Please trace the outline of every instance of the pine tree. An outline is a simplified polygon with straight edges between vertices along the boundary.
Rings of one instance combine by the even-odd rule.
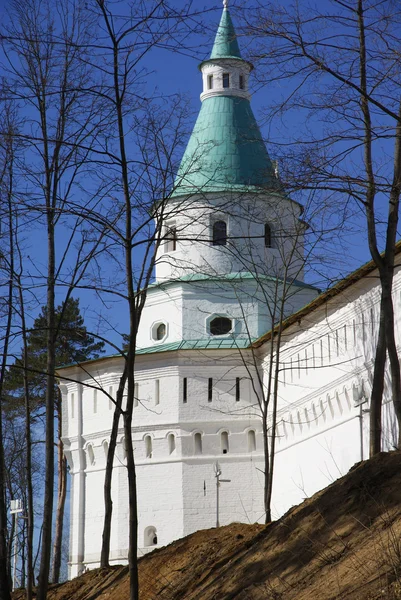
[[[70,298],[56,308],[55,315],[56,328],[55,332],[56,364],[63,365],[82,362],[86,360],[98,358],[104,350],[104,341],[95,341],[95,337],[88,332],[80,312],[78,299]],[[45,406],[47,375],[46,371],[47,357],[47,307],[44,306],[27,334],[28,377],[29,393],[33,419],[40,413],[40,409]],[[53,553],[52,582],[58,583],[60,572],[64,509],[66,493],[67,465],[63,452],[61,437],[61,396],[57,387],[55,397],[55,415],[58,425],[58,496]],[[23,355],[10,368],[5,382],[4,399],[4,407],[8,412],[22,415],[24,408],[24,384]]]

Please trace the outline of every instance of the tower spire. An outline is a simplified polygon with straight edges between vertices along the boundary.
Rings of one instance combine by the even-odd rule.
[[[177,196],[197,193],[260,190],[278,190],[279,183],[274,171],[274,167],[269,157],[258,126],[249,103],[250,97],[248,86],[249,73],[253,69],[252,64],[242,58],[235,30],[228,8],[228,0],[223,0],[223,11],[217,31],[210,58],[202,62],[200,66],[203,80],[202,107],[178,171],[172,196]]]

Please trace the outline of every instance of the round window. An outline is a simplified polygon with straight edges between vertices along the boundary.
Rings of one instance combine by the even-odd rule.
[[[231,331],[232,327],[232,320],[226,317],[217,317],[210,321],[210,333],[213,335],[222,335],[227,334]]]

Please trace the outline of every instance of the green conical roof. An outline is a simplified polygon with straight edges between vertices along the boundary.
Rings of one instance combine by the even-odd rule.
[[[278,189],[278,182],[259,129],[248,100],[243,98],[219,95],[204,100],[193,131],[182,159],[175,183],[174,196],[206,192],[245,191],[256,188]]]
[[[190,195],[195,193],[261,190],[278,190],[280,186],[247,97],[242,94],[237,95],[231,90],[225,94],[223,88],[218,93],[204,99],[196,123],[179,167],[172,196]],[[233,58],[242,60],[233,25],[228,10],[224,9],[217,33],[210,60]]]
[[[224,8],[211,54],[210,59],[227,58],[237,58],[241,59],[240,51],[236,35],[232,21],[228,10]]]

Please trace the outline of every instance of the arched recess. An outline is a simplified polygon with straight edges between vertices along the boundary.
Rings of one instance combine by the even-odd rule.
[[[102,445],[105,457],[106,461],[107,460],[109,445],[107,440],[103,440]]]
[[[145,452],[146,458],[152,458],[152,451],[153,453],[152,444],[152,439],[150,435],[146,435],[144,438],[145,446]]]
[[[88,457],[88,464],[92,466],[95,464],[95,457],[93,448],[92,444],[88,444],[86,448],[87,453]]]
[[[174,453],[176,449],[176,443],[175,436],[173,433],[169,433],[167,437],[168,443],[168,447],[169,453],[170,455]]]
[[[144,547],[147,547],[156,546],[158,542],[157,537],[157,529],[153,526],[149,526],[145,528],[144,533]]]
[[[247,435],[248,439],[248,452],[251,452],[256,451],[256,435],[254,430],[252,429],[250,430],[249,430]]]
[[[202,454],[202,433],[198,432],[194,433],[194,453],[195,455],[199,455]]]
[[[229,451],[229,439],[228,432],[226,431],[222,431],[220,435],[221,446],[221,450],[222,454],[227,454]]]

